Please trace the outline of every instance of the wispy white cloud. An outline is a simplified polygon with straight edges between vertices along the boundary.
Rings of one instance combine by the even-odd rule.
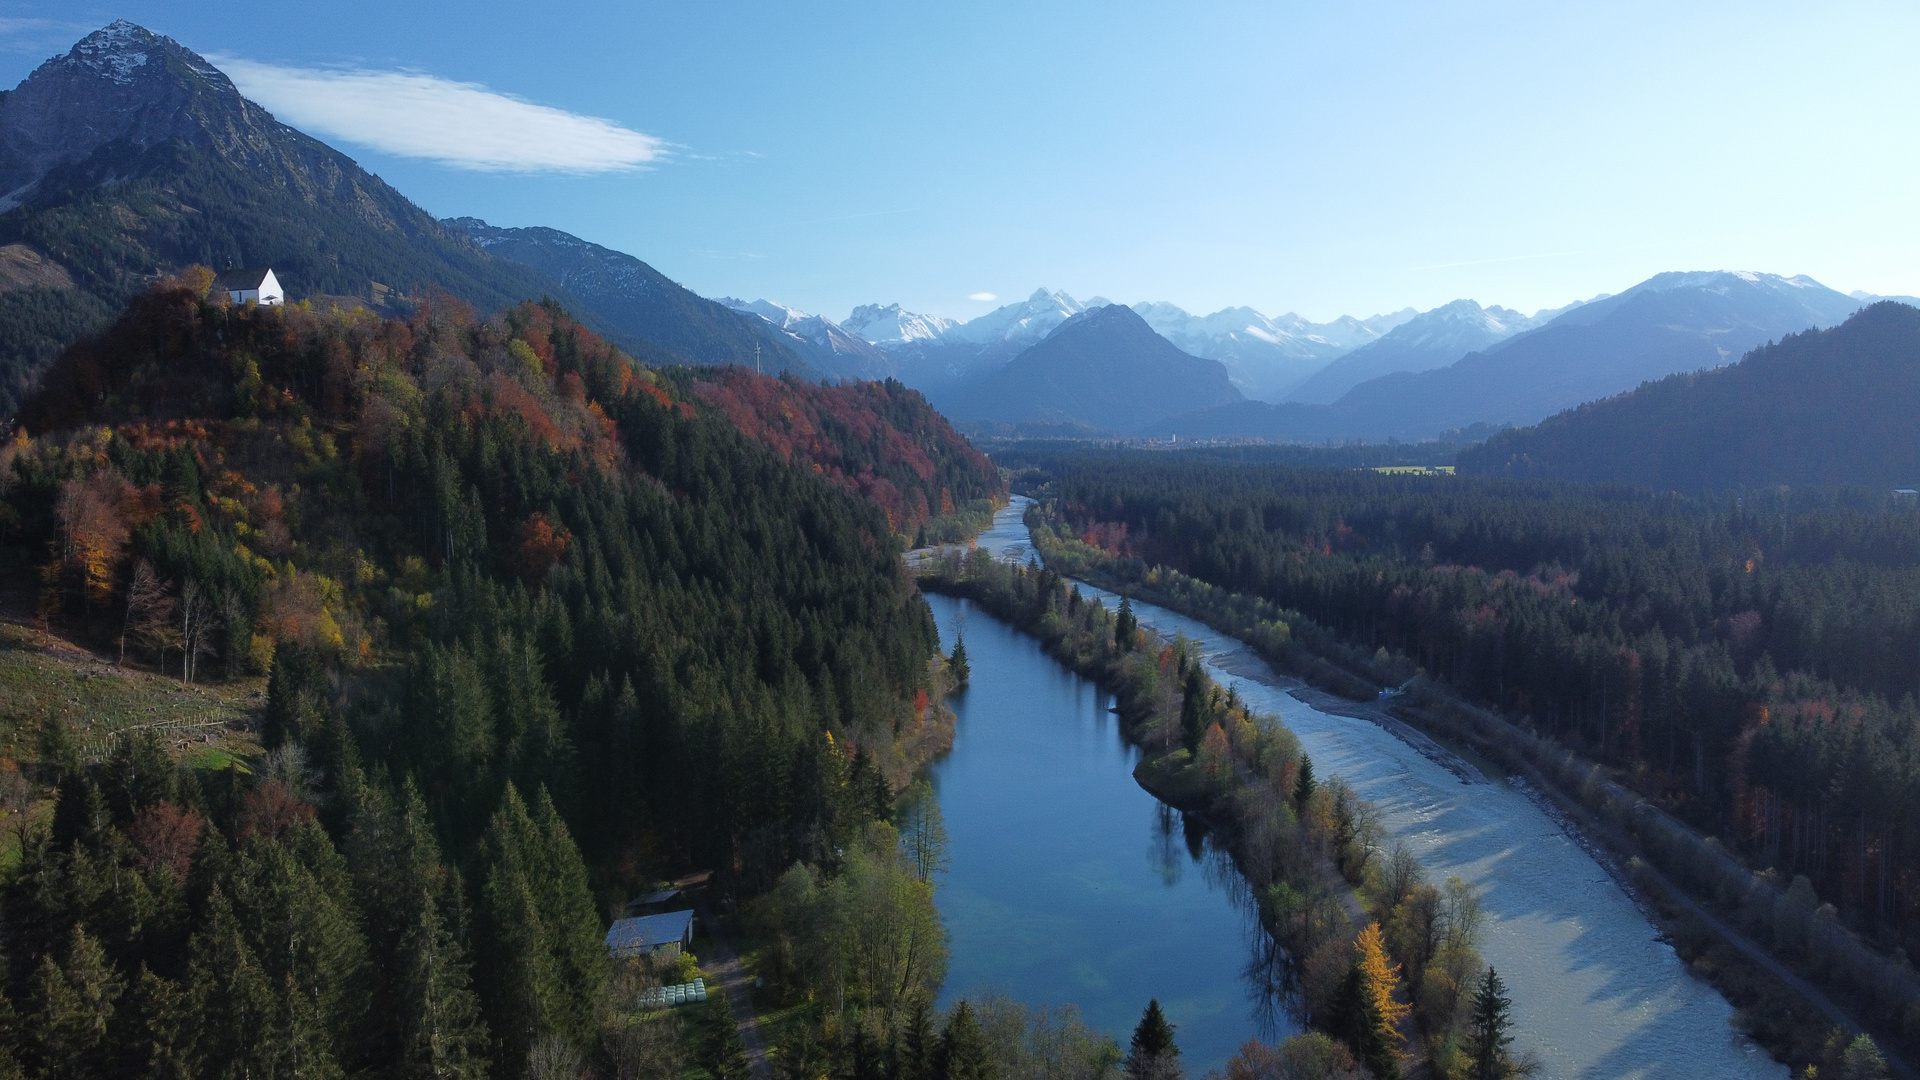
[[[978,302],[990,302],[998,299],[997,295],[990,292],[977,292],[969,295],[967,299]]]
[[[361,145],[393,155],[431,160],[452,167],[479,171],[595,173],[640,169],[666,156],[667,146],[661,139],[625,128],[613,122],[524,101],[475,83],[459,82],[416,72],[285,67],[228,56],[210,57],[248,97],[265,106],[281,120],[310,133]]]
[[[0,16],[0,51],[35,54],[44,56],[51,52],[64,53],[76,39],[98,28],[97,24],[49,18]]]

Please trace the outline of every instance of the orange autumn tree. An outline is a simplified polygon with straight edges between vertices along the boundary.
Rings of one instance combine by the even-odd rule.
[[[1360,988],[1373,1029],[1364,1049],[1370,1065],[1379,1075],[1389,1075],[1382,1067],[1390,1059],[1401,1040],[1398,1025],[1410,1011],[1410,1007],[1395,1000],[1395,994],[1399,986],[1400,965],[1391,965],[1386,954],[1380,924],[1376,921],[1368,924],[1355,941]]]

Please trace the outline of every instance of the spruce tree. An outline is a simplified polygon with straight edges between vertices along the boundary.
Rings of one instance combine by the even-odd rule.
[[[435,898],[423,892],[418,902],[418,922],[400,943],[397,967],[398,998],[402,1016],[402,1063],[404,1075],[434,1080],[482,1080],[487,1074],[487,1034],[459,947],[439,913]]]
[[[1133,1080],[1154,1080],[1171,1074],[1178,1075],[1176,1060],[1181,1053],[1175,1041],[1174,1026],[1167,1021],[1157,999],[1151,999],[1133,1033],[1128,1057],[1125,1064],[1126,1073]]]
[[[953,684],[956,689],[967,685],[970,680],[970,666],[963,636],[956,636],[956,643],[948,662],[953,676]]]
[[[499,1063],[507,1073],[517,1073],[542,1034],[560,1025],[565,1012],[561,974],[550,946],[550,935],[534,876],[540,871],[534,850],[540,839],[524,804],[510,783],[500,807],[494,813],[484,842],[485,867],[481,898],[480,991],[490,1030],[495,1037]]]
[[[601,921],[584,860],[544,786],[540,790],[534,819],[541,858],[543,918],[553,935],[552,948],[564,985],[566,1015],[559,1021],[565,1034],[578,1045],[590,1045],[594,1036],[593,1005],[608,977],[610,969]]]
[[[1292,795],[1296,807],[1303,812],[1314,792],[1316,784],[1310,756],[1303,753],[1300,758],[1298,772]]]
[[[917,1001],[909,1014],[904,1028],[896,1042],[894,1080],[931,1080],[936,1046],[936,1037],[932,1029],[930,1009],[924,1001]]]
[[[1123,596],[1114,624],[1115,645],[1122,652],[1130,651],[1133,645],[1138,623],[1130,604],[1130,598]]]
[[[1349,967],[1336,995],[1333,1008],[1333,1030],[1352,1047],[1356,1056],[1373,1068],[1375,1063],[1384,1061],[1392,1071],[1390,1075],[1397,1076],[1397,1066],[1380,1036],[1380,1019],[1372,998],[1366,991],[1365,978],[1359,965],[1355,963]]]
[[[1469,1054],[1472,1064],[1474,1080],[1500,1080],[1507,1074],[1507,1048],[1511,1042],[1510,1000],[1505,994],[1505,987],[1494,968],[1489,966],[1479,982],[1470,1007]]]
[[[963,999],[950,1017],[942,1033],[935,1059],[935,1080],[994,1080],[995,1071],[981,1029],[969,1003]]]
[[[266,973],[247,941],[226,895],[217,885],[210,894],[202,928],[193,936],[186,992],[187,1012],[193,1021],[184,1028],[186,1043],[182,1055],[188,1065],[187,1075],[272,1075],[275,1060],[270,1043],[282,1023],[281,1008]]]
[[[716,994],[709,999],[706,1037],[703,1041],[701,1063],[716,1080],[749,1080],[751,1071],[738,1025],[724,994]],[[860,1067],[861,1039],[867,1036],[863,1027],[856,1032],[854,1080],[888,1080],[878,1071],[879,1049],[868,1037],[865,1046],[869,1059],[869,1072],[863,1074]]]
[[[116,1004],[124,988],[98,942],[76,924],[67,943],[65,962],[57,964],[51,954],[43,956],[36,981],[38,1005],[31,1025],[38,1042],[41,1075],[50,1078],[79,1078],[104,1074],[111,1060]]]

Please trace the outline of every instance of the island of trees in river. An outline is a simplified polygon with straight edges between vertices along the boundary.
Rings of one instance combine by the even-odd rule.
[[[1920,651],[1920,507],[1887,491],[1772,489],[1693,498],[1626,487],[1430,476],[1209,460],[1207,455],[1061,449],[1027,445],[1002,454],[1047,506],[1035,540],[1118,583],[1151,584],[1200,615],[1241,632],[1285,667],[1356,697],[1424,675],[1461,705],[1480,704],[1518,721],[1518,732],[1602,763],[1599,780],[1631,800],[1721,839],[1765,874],[1732,873],[1723,847],[1675,838],[1669,869],[1727,908],[1790,963],[1844,997],[1886,1037],[1920,1036],[1920,1007],[1906,953],[1920,943],[1914,896],[1920,861],[1920,747],[1914,659]],[[1825,1056],[1825,1028],[1806,1011],[1769,1042],[1802,1062]]]

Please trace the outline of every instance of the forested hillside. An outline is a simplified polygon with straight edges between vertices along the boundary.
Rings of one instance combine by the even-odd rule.
[[[1622,395],[1564,412],[1528,429],[1501,433],[1460,455],[1460,470],[1479,474],[1629,482],[1659,489],[1702,491],[1773,484],[1808,485],[1867,484],[1888,488],[1920,486],[1920,442],[1913,438],[1920,413],[1920,310],[1886,300],[1860,312],[1840,326],[1793,335],[1753,351],[1738,363],[1712,371],[1671,376]]]
[[[920,394],[893,380],[825,386],[790,377],[764,379],[736,367],[700,373],[694,396],[721,409],[739,430],[774,447],[784,458],[800,458],[844,488],[858,492],[883,510],[891,529],[924,545],[929,523],[937,536],[951,532],[935,519],[964,516],[976,532],[1005,501],[1005,482],[985,455],[961,438]]]
[[[1734,840],[1760,866],[1808,877],[1815,894],[1887,947],[1920,948],[1920,834],[1909,826],[1920,809],[1920,545],[1920,508],[1887,495],[1775,491],[1697,500],[1633,489],[1211,463],[1175,455],[1043,453],[1025,450],[1076,537],[1147,565],[1161,564],[1296,611],[1361,650],[1399,652],[1469,696],[1501,708],[1620,769],[1627,780],[1706,831]]]
[[[845,861],[874,882],[905,874],[887,837],[892,790],[947,737],[933,622],[902,570],[888,513],[850,489],[883,476],[910,507],[947,489],[993,499],[998,478],[903,390],[805,390],[824,433],[815,445],[775,448],[735,427],[714,395],[800,395],[795,386],[733,372],[704,389],[697,371],[644,369],[551,304],[523,304],[484,319],[460,302],[429,302],[404,321],[358,311],[241,307],[205,300],[210,274],[202,269],[144,291],[109,330],[68,350],[20,414],[23,426],[0,454],[0,552],[8,582],[33,583],[43,626],[188,681],[223,681],[268,671],[259,757],[172,758],[157,729],[75,728],[42,712],[7,714],[2,735],[30,781],[58,790],[52,805],[27,809],[1,920],[9,1014],[0,1064],[46,1075],[524,1075],[532,1055],[572,1054],[626,1076],[637,1056],[672,1061],[629,1016],[633,989],[609,983],[602,920],[634,891],[685,870],[714,869],[723,888],[752,896],[800,861],[833,882]],[[924,890],[903,887],[890,902],[931,911]],[[900,436],[925,454],[888,457]]]
[[[564,291],[528,267],[489,255],[463,234],[440,223],[342,153],[283,124],[241,95],[223,73],[179,43],[123,21],[90,35],[64,56],[50,60],[0,102],[0,174],[14,201],[0,218],[0,246],[58,267],[60,280],[19,281],[1,273],[0,328],[0,417],[11,412],[38,373],[68,343],[101,324],[158,275],[196,264],[226,267],[270,264],[293,296],[368,296],[375,280],[401,295],[434,290],[489,308]]]

